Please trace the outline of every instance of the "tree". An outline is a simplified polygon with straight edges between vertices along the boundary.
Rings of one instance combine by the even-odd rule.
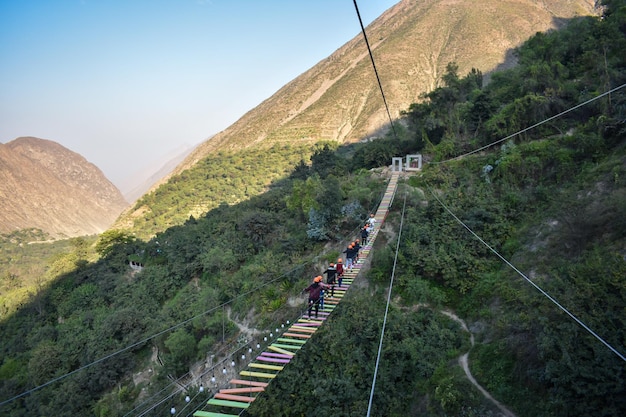
[[[179,376],[187,372],[188,371],[189,363],[196,357],[196,342],[193,336],[189,334],[186,330],[181,328],[176,331],[169,336],[164,343],[167,350],[165,357],[165,367],[167,371]]]
[[[63,353],[61,349],[56,343],[49,341],[44,341],[37,346],[32,352],[31,358],[28,365],[28,371],[30,379],[35,385],[41,384],[55,377],[63,374],[66,370],[63,358]]]
[[[134,236],[129,232],[117,229],[112,229],[106,231],[101,234],[96,244],[95,248],[96,252],[100,254],[103,257],[107,256],[117,245],[124,245],[129,244],[135,241]]]
[[[328,144],[325,144],[322,148],[315,151],[311,158],[312,164],[311,171],[319,175],[323,179],[332,173],[340,173],[345,171],[343,164],[339,163],[339,158],[334,151],[330,148]]]

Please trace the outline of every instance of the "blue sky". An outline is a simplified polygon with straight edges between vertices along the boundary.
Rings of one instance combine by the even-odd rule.
[[[80,154],[100,168],[110,180],[121,188],[130,177],[183,146],[195,145],[227,127],[287,83],[329,55],[361,32],[353,0],[290,0],[276,1],[240,0],[1,0],[0,5],[0,143],[6,143],[20,136],[33,136],[55,141]],[[366,26],[398,0],[361,0],[356,3]]]

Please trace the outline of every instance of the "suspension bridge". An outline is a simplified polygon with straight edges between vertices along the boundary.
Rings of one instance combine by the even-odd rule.
[[[395,196],[400,172],[393,171],[382,199],[375,214],[376,225],[362,249],[358,260],[352,269],[345,270],[342,285],[335,287],[334,297],[325,297],[323,306],[320,310],[317,318],[306,313],[301,316],[285,330],[283,334],[273,342],[241,371],[238,378],[234,378],[229,381],[230,388],[221,388],[206,404],[206,410],[198,410],[193,413],[194,417],[235,417],[239,415],[252,404],[257,397],[262,394],[271,382],[290,362],[325,322],[339,304],[353,283],[357,278],[372,249],[377,236],[386,218]]]

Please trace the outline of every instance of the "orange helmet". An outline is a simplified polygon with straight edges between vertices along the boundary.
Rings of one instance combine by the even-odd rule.
[[[322,276],[317,276],[314,278],[314,282],[321,282],[322,280]]]
[[[338,258],[337,263],[342,263],[342,259],[340,258]]]

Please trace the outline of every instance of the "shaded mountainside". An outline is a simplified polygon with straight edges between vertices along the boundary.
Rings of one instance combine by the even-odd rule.
[[[119,190],[111,183],[97,167],[78,154],[69,150],[55,142],[31,137],[22,137],[5,144],[0,144],[0,193],[2,197],[0,215],[0,232],[6,233],[21,229],[36,228],[48,233],[53,237],[70,237],[100,233],[108,228],[127,205]]]

